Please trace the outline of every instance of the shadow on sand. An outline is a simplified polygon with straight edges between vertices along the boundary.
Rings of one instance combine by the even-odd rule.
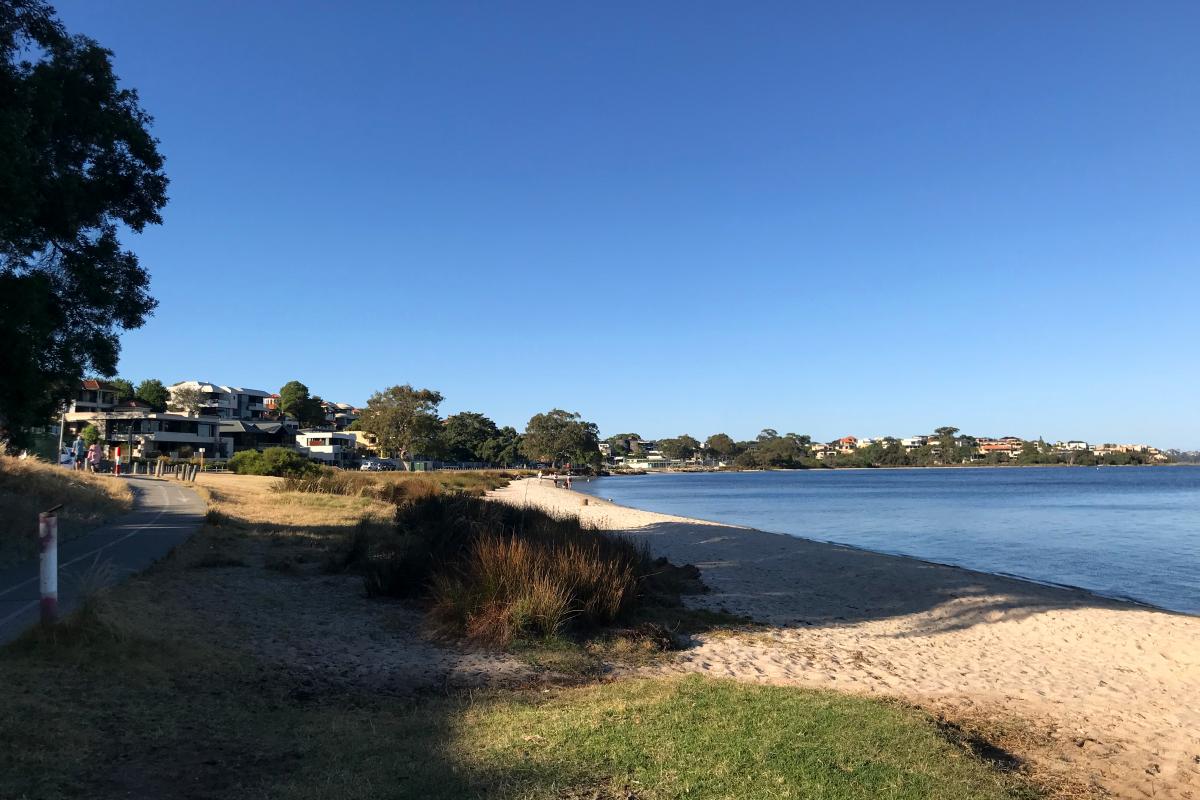
[[[676,564],[696,564],[709,591],[701,602],[702,606],[749,617],[760,623],[785,627],[844,626],[890,618],[914,617],[902,636],[921,636],[964,629],[983,624],[1020,619],[1045,612],[1081,608],[1144,610],[1152,607],[1105,598],[1082,589],[1043,584],[910,558],[731,526],[682,522],[662,522],[628,531],[647,543],[654,554],[664,556]]]

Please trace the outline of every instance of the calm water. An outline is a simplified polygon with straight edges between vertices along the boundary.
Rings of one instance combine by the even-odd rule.
[[[628,506],[734,524],[1055,583],[1079,586],[1110,596],[1128,598],[1200,615],[1200,467],[1099,468],[1003,468],[809,471],[654,475],[604,478],[574,484],[575,488]]]

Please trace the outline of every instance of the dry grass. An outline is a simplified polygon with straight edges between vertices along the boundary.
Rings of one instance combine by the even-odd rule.
[[[286,479],[272,477],[221,473],[200,473],[196,484],[205,494],[211,511],[223,518],[237,521],[245,525],[267,528],[345,528],[348,518],[354,521],[365,518],[381,522],[389,521],[395,509],[386,502],[367,496],[354,496],[302,493],[283,490]]]
[[[274,477],[202,472],[194,486],[208,502],[207,527],[197,541],[204,546],[188,550],[189,566],[195,568],[258,565],[289,573],[319,571],[321,565],[345,550],[345,543],[359,530],[375,532],[390,530],[395,509],[388,503],[369,497],[288,492],[280,490],[284,479]]]
[[[69,540],[130,511],[132,504],[132,492],[124,480],[112,476],[77,472],[36,460],[0,456],[0,567],[36,557],[37,551],[36,537],[38,513],[59,504],[65,505],[59,513],[58,527],[60,540]]]
[[[288,478],[280,486],[281,490],[303,492],[371,497],[398,504],[410,500],[447,493],[474,496],[481,496],[491,490],[505,486],[512,480],[525,476],[523,472],[486,470],[431,472],[394,472],[376,473],[335,471],[329,470],[315,476]]]

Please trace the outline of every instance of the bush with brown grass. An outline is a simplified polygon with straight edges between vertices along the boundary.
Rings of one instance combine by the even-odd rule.
[[[443,630],[501,647],[516,638],[557,636],[566,632],[588,630],[614,622],[632,609],[640,592],[642,580],[653,567],[643,548],[626,538],[582,527],[576,518],[556,518],[538,510],[517,508],[462,495],[436,494],[406,500],[398,506],[394,529],[382,535],[361,529],[348,538],[343,550],[331,558],[330,566],[362,570],[368,595],[419,598],[429,601],[431,617]]]

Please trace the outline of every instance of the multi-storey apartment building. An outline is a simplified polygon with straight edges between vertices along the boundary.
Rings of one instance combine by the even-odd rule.
[[[171,395],[170,407],[175,410],[180,410],[176,397],[181,389],[190,389],[199,392],[201,398],[200,414],[209,415],[228,420],[254,420],[263,419],[268,413],[268,401],[272,396],[270,392],[251,388],[218,385],[206,382],[190,380],[177,383],[166,388]]]
[[[202,449],[209,457],[221,454],[221,442],[218,429],[219,419],[213,416],[188,416],[183,414],[158,412],[140,400],[130,400],[118,403],[116,388],[102,381],[87,380],[82,382],[79,391],[63,415],[63,441],[68,445],[88,424],[96,427],[107,458],[114,458],[119,447],[122,458],[152,458],[162,455],[173,457],[188,457],[199,454]]]

